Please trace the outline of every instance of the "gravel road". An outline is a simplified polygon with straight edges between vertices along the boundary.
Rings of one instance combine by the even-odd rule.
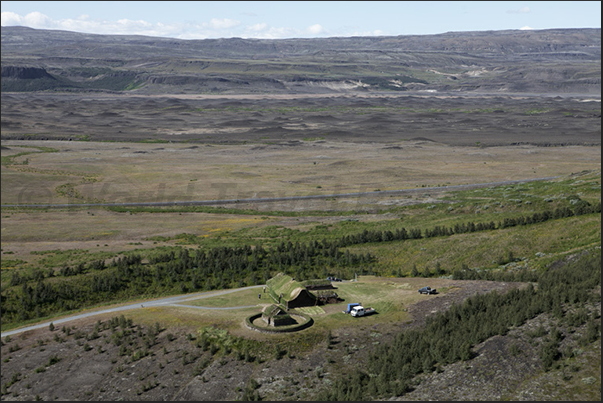
[[[474,189],[495,186],[499,186],[556,179],[561,176],[549,177],[493,182],[460,185],[442,186],[423,188],[417,188],[393,190],[331,194],[267,198],[251,198],[212,200],[189,201],[159,202],[106,203],[83,203],[61,204],[9,204],[1,205],[1,208],[14,207],[55,208],[82,207],[113,207],[117,206],[121,207],[130,206],[183,206],[206,205],[234,204],[239,203],[264,203],[288,201],[318,199],[325,199],[337,197],[366,197],[380,195],[390,195],[420,193],[429,190],[429,192],[454,191]]]
[[[0,337],[10,336],[31,330],[47,328],[51,322],[55,325],[71,321],[90,317],[101,314],[113,313],[135,309],[142,309],[155,306],[185,306],[190,308],[223,310],[248,308],[254,306],[220,307],[207,307],[182,304],[187,301],[213,297],[227,294],[243,290],[264,287],[264,285],[257,285],[240,288],[219,291],[217,292],[207,292],[188,294],[172,297],[162,298],[154,300],[144,301],[140,303],[131,304],[103,309],[70,316],[63,318],[54,320],[47,322],[8,331],[2,332]]]

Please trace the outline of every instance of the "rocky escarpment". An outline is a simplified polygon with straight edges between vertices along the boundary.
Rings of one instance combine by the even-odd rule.
[[[601,29],[566,29],[454,32],[432,35],[267,40],[234,38],[194,40],[120,35],[96,35],[65,31],[39,30],[23,27],[2,27],[2,92],[47,91],[135,91],[140,94],[185,93],[287,93],[411,91],[492,93],[565,94],[600,95]],[[12,67],[29,64],[44,69],[57,80],[27,80],[22,77],[44,72],[15,71]]]
[[[46,78],[55,79],[43,68],[35,67],[13,66],[1,66],[1,78],[26,79],[33,79]]]

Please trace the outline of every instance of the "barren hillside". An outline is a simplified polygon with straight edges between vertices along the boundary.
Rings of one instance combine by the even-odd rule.
[[[2,27],[2,91],[77,90],[131,91],[138,93],[294,93],[436,91],[600,94],[601,29],[558,29],[531,31],[511,30],[507,31],[455,32],[436,35],[267,40],[232,38],[224,39],[184,40],[138,36],[98,35],[20,27]]]

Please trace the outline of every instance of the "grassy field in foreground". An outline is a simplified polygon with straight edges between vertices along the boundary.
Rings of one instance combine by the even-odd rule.
[[[357,282],[334,283],[335,290],[343,302],[300,310],[314,317],[314,326],[302,332],[310,335],[300,337],[324,337],[325,332],[344,326],[359,324],[370,326],[380,323],[394,323],[412,319],[406,310],[409,306],[425,297],[416,292],[425,283],[425,279],[405,278],[381,278],[373,276],[359,276]],[[264,307],[272,303],[268,298],[268,293],[264,294],[261,287],[232,292],[222,295],[204,296],[181,303],[182,307],[149,307],[127,313],[137,322],[153,324],[156,320],[171,327],[194,330],[208,326],[214,326],[226,329],[234,334],[259,339],[279,340],[283,341],[290,337],[279,335],[266,335],[251,331],[243,326],[243,322],[246,317],[261,312]],[[350,302],[359,302],[376,309],[378,313],[361,319],[342,313]],[[429,283],[445,294],[450,288],[452,280],[442,279],[431,279]],[[240,307],[242,309],[201,309],[197,307],[229,308]],[[258,293],[262,293],[262,299],[258,299]],[[185,306],[190,304],[191,308]]]
[[[242,290],[234,292],[230,292],[222,295],[211,296],[200,298],[192,299],[189,301],[183,302],[182,304],[195,306],[228,308],[257,305],[257,307],[272,303],[271,302],[267,294],[264,294],[262,288],[254,288],[252,289]],[[258,298],[258,294],[262,294],[262,299]]]

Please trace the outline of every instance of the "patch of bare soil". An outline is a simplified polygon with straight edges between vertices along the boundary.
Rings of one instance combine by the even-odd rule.
[[[451,281],[449,292],[435,295],[427,295],[419,302],[407,308],[413,318],[412,322],[343,328],[334,331],[332,344],[320,343],[303,354],[285,352],[279,360],[268,350],[248,358],[234,350],[228,354],[216,351],[210,346],[202,347],[195,329],[158,329],[152,326],[109,326],[110,316],[72,322],[70,326],[32,331],[2,341],[2,400],[166,400],[225,401],[242,399],[245,393],[256,393],[266,400],[308,400],[322,387],[328,387],[330,378],[352,366],[362,366],[375,341],[386,343],[406,328],[422,326],[426,317],[444,309],[472,295],[497,290],[503,292],[522,284],[476,281]],[[539,373],[541,366],[538,356],[538,346],[525,334],[544,319],[536,318],[528,324],[513,330],[506,336],[493,338],[475,347],[476,357],[468,362],[455,364],[421,378],[421,383],[403,400],[497,400],[506,396],[527,398],[521,392],[522,380]],[[513,355],[510,351],[510,344],[517,344],[522,354]]]

